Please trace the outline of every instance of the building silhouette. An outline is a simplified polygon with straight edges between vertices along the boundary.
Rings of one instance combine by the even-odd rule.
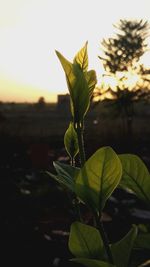
[[[69,94],[61,94],[57,96],[57,110],[65,113],[68,113],[70,109],[70,98]]]

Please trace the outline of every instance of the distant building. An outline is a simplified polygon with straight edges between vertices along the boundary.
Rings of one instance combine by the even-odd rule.
[[[65,94],[65,96],[63,93],[62,95],[58,95],[57,98],[57,110],[59,110],[63,112],[69,112],[70,108],[70,98],[69,94]]]

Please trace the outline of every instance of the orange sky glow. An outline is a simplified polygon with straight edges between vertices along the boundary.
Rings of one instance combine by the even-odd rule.
[[[101,53],[100,48],[100,43],[103,39],[111,36],[114,30],[113,25],[121,19],[142,19],[150,21],[150,0],[128,0],[124,1],[116,0],[113,1],[105,0],[78,0],[74,1],[66,0],[61,1],[57,0],[1,0],[0,3],[0,87],[0,101],[27,102],[36,102],[42,95],[47,102],[56,102],[57,98],[57,94],[68,93],[65,76],[55,53],[55,49],[61,52],[67,58],[71,61],[76,53],[85,43],[88,39],[89,69],[96,69],[99,84],[101,81],[101,76],[104,72],[98,56]],[[149,67],[150,58],[150,52],[143,57],[143,62]]]

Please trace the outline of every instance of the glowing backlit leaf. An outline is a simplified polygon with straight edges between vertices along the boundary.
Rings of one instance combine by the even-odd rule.
[[[83,71],[83,72],[87,71],[88,67],[88,58],[87,49],[87,45],[88,43],[86,42],[85,46],[77,53],[74,59],[74,63],[76,63],[80,65],[80,66]]]
[[[119,155],[120,160],[121,160],[123,171],[122,180],[121,178],[120,186],[123,188],[128,189],[135,193],[139,198],[148,203],[150,203],[150,175],[148,171],[148,170],[143,162],[138,156],[129,154],[124,154],[126,155]]]
[[[70,94],[71,111],[73,118],[74,123],[76,123],[80,124],[83,120],[89,108],[90,104],[90,99],[95,86],[97,81],[96,78],[96,74],[94,70],[88,71],[87,72],[88,65],[87,44],[87,42],[84,47],[78,52],[74,59],[74,60],[73,64],[66,59],[63,55],[57,51],[56,52],[57,55],[60,61],[65,73],[68,87]]]
[[[86,162],[82,169],[80,171],[76,179],[76,185],[75,187],[76,193],[81,199],[87,205],[95,212],[101,212],[104,207],[106,201],[112,193],[119,183],[122,173],[122,168],[121,163],[117,155],[112,148],[108,147],[103,147],[95,152]]]
[[[93,70],[91,70],[86,73],[85,74],[89,90],[89,96],[91,99],[92,94],[97,82],[96,72]]]

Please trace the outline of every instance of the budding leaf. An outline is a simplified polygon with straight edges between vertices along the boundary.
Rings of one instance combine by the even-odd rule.
[[[68,87],[70,95],[71,111],[73,117],[74,123],[81,123],[83,120],[89,108],[90,104],[90,99],[92,95],[94,89],[97,82],[96,75],[95,71],[93,70],[88,71],[88,61],[87,46],[87,42],[84,47],[77,53],[74,59],[73,63],[69,62],[62,54],[57,51],[56,52],[57,55],[60,61],[65,73]]]
[[[92,94],[97,82],[96,72],[93,70],[91,70],[86,73],[85,74],[86,79],[87,81],[89,92],[89,96],[91,99]]]
[[[83,72],[87,71],[88,67],[88,58],[87,49],[87,45],[88,43],[86,42],[85,46],[80,50],[79,51],[76,55],[74,59],[74,63],[76,64],[76,63],[80,65],[80,66],[83,71]]]
[[[71,122],[65,134],[64,139],[65,148],[70,157],[73,158],[78,154],[79,150],[78,144],[78,140],[77,135],[72,122]]]
[[[73,68],[76,79],[75,80],[72,92],[73,111],[74,123],[78,122],[77,123],[82,121],[88,110],[90,103],[89,91],[88,86],[85,75],[82,70],[80,66],[81,65],[75,64],[77,65],[73,65]]]

